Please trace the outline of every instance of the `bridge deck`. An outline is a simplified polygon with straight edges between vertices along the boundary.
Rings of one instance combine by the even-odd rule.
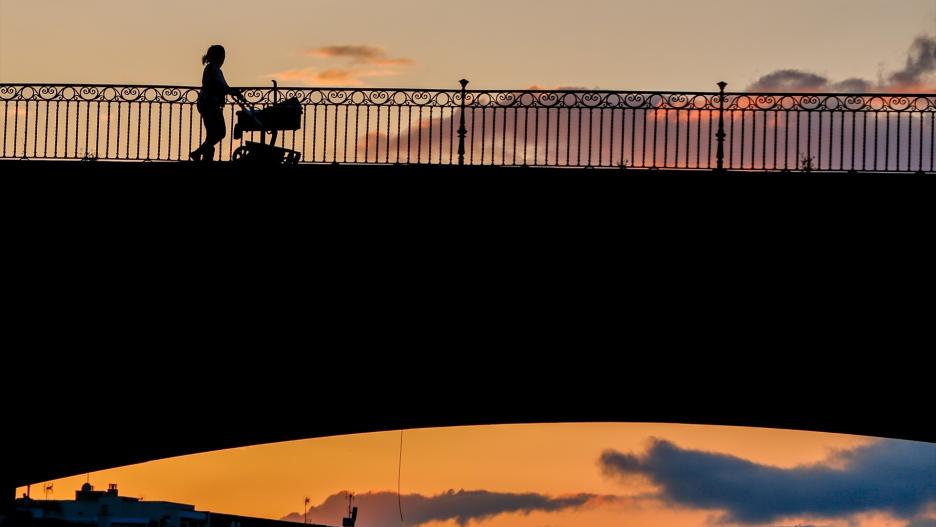
[[[80,204],[97,204],[81,212],[117,207],[133,214],[140,205],[182,204],[201,211],[237,202],[238,206],[224,214],[247,210],[276,214],[305,211],[348,218],[347,210],[354,210],[359,218],[363,215],[393,217],[409,214],[469,218],[473,221],[496,221],[498,216],[532,215],[544,221],[558,214],[588,216],[627,214],[631,218],[652,217],[654,229],[667,221],[672,226],[693,218],[740,214],[787,222],[803,220],[803,213],[840,215],[842,206],[853,211],[856,219],[865,213],[867,202],[874,202],[876,211],[889,204],[903,214],[928,207],[920,186],[931,187],[936,180],[932,174],[820,172],[808,173],[619,169],[539,168],[484,166],[303,164],[293,167],[258,168],[227,162],[216,163],[19,160],[1,160],[0,184],[10,198],[8,206],[24,210],[35,207],[53,212]],[[919,200],[920,208],[913,208],[908,200]],[[791,205],[799,209],[798,215],[790,215]],[[479,207],[488,207],[486,214],[478,214]],[[736,221],[735,228],[752,228]]]

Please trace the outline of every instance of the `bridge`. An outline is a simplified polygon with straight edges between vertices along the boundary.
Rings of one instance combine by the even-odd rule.
[[[692,179],[705,174],[774,174],[779,178],[861,174],[933,174],[936,131],[936,96],[899,94],[748,94],[723,92],[679,93],[584,91],[381,90],[375,89],[282,89],[281,96],[298,98],[305,107],[301,129],[279,136],[280,145],[303,152],[299,174],[421,173],[427,183],[443,173],[510,177],[601,174],[659,180],[658,176],[678,173]],[[656,375],[610,382],[600,369],[576,370],[565,367],[546,376],[521,365],[509,369],[498,356],[495,379],[490,371],[472,378],[461,364],[458,384],[420,377],[381,379],[375,370],[364,381],[349,370],[347,379],[265,391],[254,386],[260,375],[252,371],[249,385],[225,371],[199,375],[197,396],[136,372],[114,397],[132,393],[133,411],[103,426],[90,426],[85,412],[99,403],[75,388],[74,411],[48,411],[9,407],[13,442],[4,457],[4,489],[87,471],[222,448],[329,435],[413,427],[532,422],[643,421],[777,427],[936,441],[919,401],[928,401],[928,370],[911,361],[879,359],[862,379],[832,373],[825,379],[806,379],[795,369],[786,376],[740,378],[717,376],[714,383],[700,374],[691,382]],[[182,162],[204,135],[194,105],[198,90],[190,87],[0,84],[3,167],[15,167],[27,178],[35,170],[128,175],[182,176],[228,173],[239,163],[215,163],[209,168]],[[272,90],[254,87],[244,94],[257,105],[272,104]],[[239,144],[229,135],[217,153],[219,161],[228,161]],[[303,402],[313,396],[341,402],[309,412]],[[113,429],[132,439],[117,450],[108,442]],[[675,404],[656,396],[660,391],[692,394]],[[262,412],[274,402],[295,418]],[[369,393],[396,394],[401,384],[410,387],[398,396],[374,399]],[[230,131],[236,106],[230,101],[225,109]],[[368,385],[368,393],[350,391],[353,382]],[[475,382],[497,389],[480,392]],[[812,358],[785,364],[813,364]]]
[[[936,172],[936,96],[929,94],[775,93],[726,92],[724,82],[713,92],[663,92],[563,90],[468,90],[466,80],[457,89],[273,88],[254,87],[243,90],[249,103],[265,108],[277,98],[297,98],[303,109],[301,129],[280,134],[276,145],[299,151],[303,164],[338,165],[432,166],[441,170],[451,166],[570,168],[641,171],[799,173],[895,173],[928,174]],[[26,160],[181,161],[200,143],[205,133],[195,107],[197,87],[87,84],[0,84],[2,142],[0,158]],[[218,161],[230,160],[244,141],[259,139],[258,132],[248,132],[239,140],[232,136],[238,106],[230,99],[224,109],[228,134],[216,152]]]

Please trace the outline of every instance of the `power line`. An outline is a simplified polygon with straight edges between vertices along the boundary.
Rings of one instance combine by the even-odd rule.
[[[398,507],[401,523],[403,526],[404,520],[402,511],[401,492],[401,472],[402,462],[403,440],[403,431],[401,428],[400,433],[400,438],[398,470]]]

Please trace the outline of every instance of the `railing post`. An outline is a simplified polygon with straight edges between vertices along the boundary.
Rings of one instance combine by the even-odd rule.
[[[465,118],[466,88],[470,81],[462,78],[459,82],[461,86],[460,119],[460,125],[457,133],[459,137],[458,156],[458,162],[459,166],[464,166],[465,144],[465,139],[467,132]]]
[[[717,142],[717,152],[716,156],[717,162],[717,171],[724,171],[724,140],[726,135],[724,129],[724,122],[723,118],[725,95],[725,89],[727,85],[723,80],[717,84],[720,90],[719,99],[719,117],[718,128],[716,136]]]

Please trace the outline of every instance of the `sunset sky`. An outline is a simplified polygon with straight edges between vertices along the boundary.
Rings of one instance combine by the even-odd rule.
[[[231,85],[267,85],[275,77],[285,85],[452,87],[464,76],[477,88],[574,87],[651,90],[713,90],[716,82],[725,79],[731,88],[742,89],[780,69],[816,75],[832,84],[858,78],[872,85],[883,84],[927,48],[912,49],[916,38],[936,39],[936,0],[788,0],[781,3],[764,0],[659,0],[652,2],[525,0],[479,0],[464,3],[409,0],[396,2],[325,0],[279,0],[259,3],[240,0],[165,0],[156,4],[110,0],[0,0],[0,81],[169,84],[196,85],[200,82],[200,58],[209,44],[223,43],[229,52],[225,72]],[[931,70],[924,79],[933,85]]]
[[[310,521],[338,525],[345,508],[344,491],[356,493],[360,527],[475,527],[688,527],[701,526],[936,527],[936,444],[819,433],[748,428],[634,423],[488,426],[404,431],[400,479],[402,524],[396,497],[400,442],[400,431],[325,438],[249,447],[158,461],[89,474],[91,483],[100,489],[117,482],[122,495],[195,504],[201,510],[302,521],[303,497],[311,498]],[[55,481],[53,499],[70,499],[88,476],[82,475]],[[33,497],[43,498],[41,486],[32,488]]]

